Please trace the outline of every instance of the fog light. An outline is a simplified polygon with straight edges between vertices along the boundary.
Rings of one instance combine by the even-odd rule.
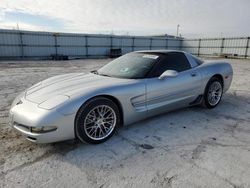
[[[58,128],[54,126],[47,126],[45,127],[31,127],[31,132],[34,133],[45,133],[49,132],[54,131]]]

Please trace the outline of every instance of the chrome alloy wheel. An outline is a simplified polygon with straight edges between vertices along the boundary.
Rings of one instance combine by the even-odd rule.
[[[214,106],[219,103],[220,100],[222,95],[222,86],[220,82],[216,81],[214,82],[209,86],[208,95],[208,103],[212,106]]]
[[[110,106],[104,105],[99,105],[92,109],[87,115],[84,121],[84,129],[88,137],[89,137],[94,140],[100,140],[104,139],[109,136],[112,132],[116,124],[116,117],[117,119],[115,112]]]

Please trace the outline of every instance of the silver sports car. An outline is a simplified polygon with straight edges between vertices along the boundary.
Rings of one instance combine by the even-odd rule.
[[[99,69],[87,74],[81,73],[76,73],[61,75],[49,78],[34,85],[17,96],[12,105],[10,111],[10,124],[32,142],[43,143],[55,142],[70,139],[76,138],[84,142],[92,143],[96,144],[104,141],[111,137],[119,126],[124,126],[155,115],[179,108],[202,104],[208,108],[213,108],[218,105],[224,92],[228,90],[232,81],[233,71],[229,63],[219,61],[209,62],[204,62],[196,57],[186,52],[178,51],[156,50],[158,51],[141,51],[129,53],[116,59]]]

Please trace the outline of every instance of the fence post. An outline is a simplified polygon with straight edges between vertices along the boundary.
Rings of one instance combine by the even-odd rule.
[[[114,48],[113,47],[113,36],[111,34],[110,39],[110,49]]]
[[[23,38],[23,34],[20,30],[19,37],[20,35],[20,42],[21,54],[21,58],[24,58],[24,49]]]
[[[249,57],[248,56],[248,52],[249,46],[250,37],[247,37],[247,42],[245,52],[245,58]]]
[[[166,38],[166,46],[165,46],[167,50],[168,48],[168,38]]]
[[[201,39],[197,39],[199,40],[198,45],[198,54],[196,55],[200,56],[200,49]]]
[[[150,46],[149,47],[151,51],[152,48],[152,40],[154,39],[150,38]]]
[[[58,46],[57,37],[59,34],[60,33],[55,33],[53,34],[54,38],[54,43],[55,51],[56,55],[55,53],[56,57],[58,54]]]
[[[89,36],[85,35],[85,47],[86,53],[85,51],[86,55],[85,55],[87,59],[88,57],[88,37]]]
[[[224,47],[224,44],[225,38],[222,38],[221,48],[220,55],[222,55]]]
[[[135,37],[132,37],[132,51],[134,51],[134,43]]]
[[[182,38],[180,38],[179,41],[180,42],[178,48],[179,46],[179,50],[183,50],[183,45],[184,39]]]
[[[111,53],[111,51],[113,47],[113,38],[111,34],[110,36],[110,49],[109,56]]]

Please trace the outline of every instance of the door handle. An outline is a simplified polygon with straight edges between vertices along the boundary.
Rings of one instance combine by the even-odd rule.
[[[191,76],[194,77],[197,75],[194,71],[192,74],[191,72]]]

